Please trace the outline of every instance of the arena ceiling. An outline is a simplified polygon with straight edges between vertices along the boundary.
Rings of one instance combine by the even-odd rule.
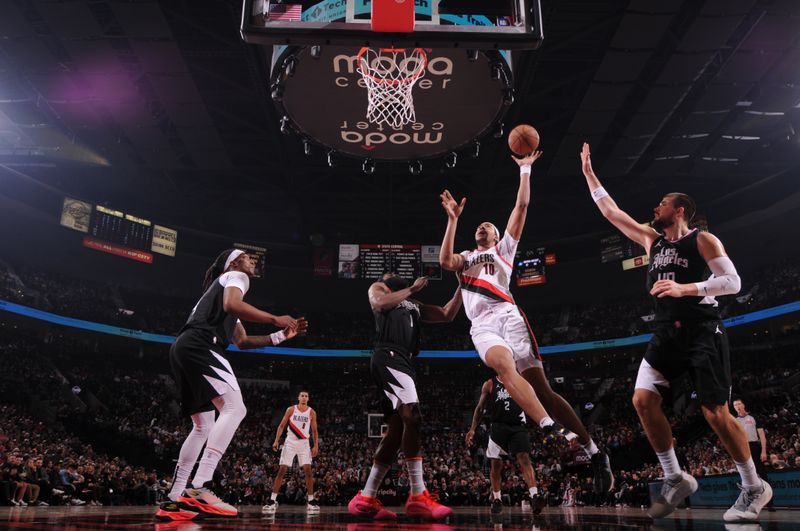
[[[35,203],[35,188],[55,198],[61,191],[175,226],[250,238],[255,241],[305,244],[313,234],[317,241],[436,242],[445,223],[436,196],[445,186],[468,198],[469,223],[488,218],[502,224],[515,196],[517,173],[503,140],[487,139],[477,160],[462,156],[455,170],[428,163],[422,175],[411,176],[404,165],[387,166],[367,177],[356,163],[342,162],[331,169],[320,149],[305,157],[298,137],[282,134],[268,91],[268,51],[242,42],[238,32],[240,1],[7,0],[0,7],[0,155],[5,193]],[[662,193],[678,190],[694,194],[714,226],[793,197],[800,155],[800,2],[789,0],[542,0],[546,41],[540,51],[515,54],[517,96],[506,123],[532,122],[542,134],[545,156],[535,167],[532,239],[564,239],[609,230],[587,196],[576,156],[584,139],[592,143],[596,171],[621,204],[644,220]]]

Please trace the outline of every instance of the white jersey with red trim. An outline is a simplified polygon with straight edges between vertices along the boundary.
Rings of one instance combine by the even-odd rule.
[[[506,230],[502,239],[493,247],[485,251],[473,250],[460,253],[464,260],[464,266],[460,272],[459,277],[464,309],[469,319],[473,321],[487,310],[502,304],[515,304],[509,288],[511,280],[514,259],[518,243]]]
[[[295,405],[289,420],[287,432],[287,439],[292,440],[308,440],[310,435],[311,416],[312,408],[308,407],[305,411],[300,411],[298,407]]]

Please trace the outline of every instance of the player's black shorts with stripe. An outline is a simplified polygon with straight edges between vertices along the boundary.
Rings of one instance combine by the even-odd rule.
[[[411,404],[419,402],[416,387],[416,375],[410,356],[398,350],[382,347],[373,349],[370,365],[370,369],[373,380],[378,387],[382,409],[385,417],[391,415],[401,404]]]
[[[721,405],[729,401],[731,389],[731,376],[729,346],[726,329],[721,321],[717,320],[695,322],[678,322],[658,325],[648,346],[644,359],[670,382],[688,373],[688,375],[701,403],[705,405]]]
[[[213,343],[213,335],[201,330],[189,329],[181,333],[171,347],[169,358],[174,380],[177,386],[181,404],[181,413],[186,416],[201,412],[214,410],[212,400],[232,388],[239,391],[238,384],[229,363],[224,357],[224,351]]]
[[[530,453],[532,448],[528,431],[526,425],[510,425],[499,422],[493,422],[491,425],[490,436],[492,441],[496,444],[510,456],[514,456],[520,452]]]

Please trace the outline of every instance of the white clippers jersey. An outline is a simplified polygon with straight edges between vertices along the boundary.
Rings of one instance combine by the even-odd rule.
[[[305,411],[301,412],[295,404],[295,406],[289,420],[287,434],[287,439],[292,440],[308,440],[310,435],[311,415],[312,410],[310,407]]]
[[[472,250],[460,253],[465,261],[464,267],[459,274],[464,309],[469,319],[473,321],[485,311],[495,306],[506,303],[515,304],[509,288],[511,280],[514,259],[518,243],[507,231],[497,245],[485,251]]]

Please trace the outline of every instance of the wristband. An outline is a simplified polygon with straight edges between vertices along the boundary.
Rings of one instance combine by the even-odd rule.
[[[591,194],[593,199],[596,203],[602,199],[602,198],[609,197],[609,195],[605,189],[601,186],[601,187],[591,191]]]
[[[274,346],[279,344],[286,340],[286,335],[282,330],[277,332],[270,334],[270,340],[272,345]]]
[[[520,175],[526,174],[530,175],[531,173],[531,165],[527,164],[520,166]]]

